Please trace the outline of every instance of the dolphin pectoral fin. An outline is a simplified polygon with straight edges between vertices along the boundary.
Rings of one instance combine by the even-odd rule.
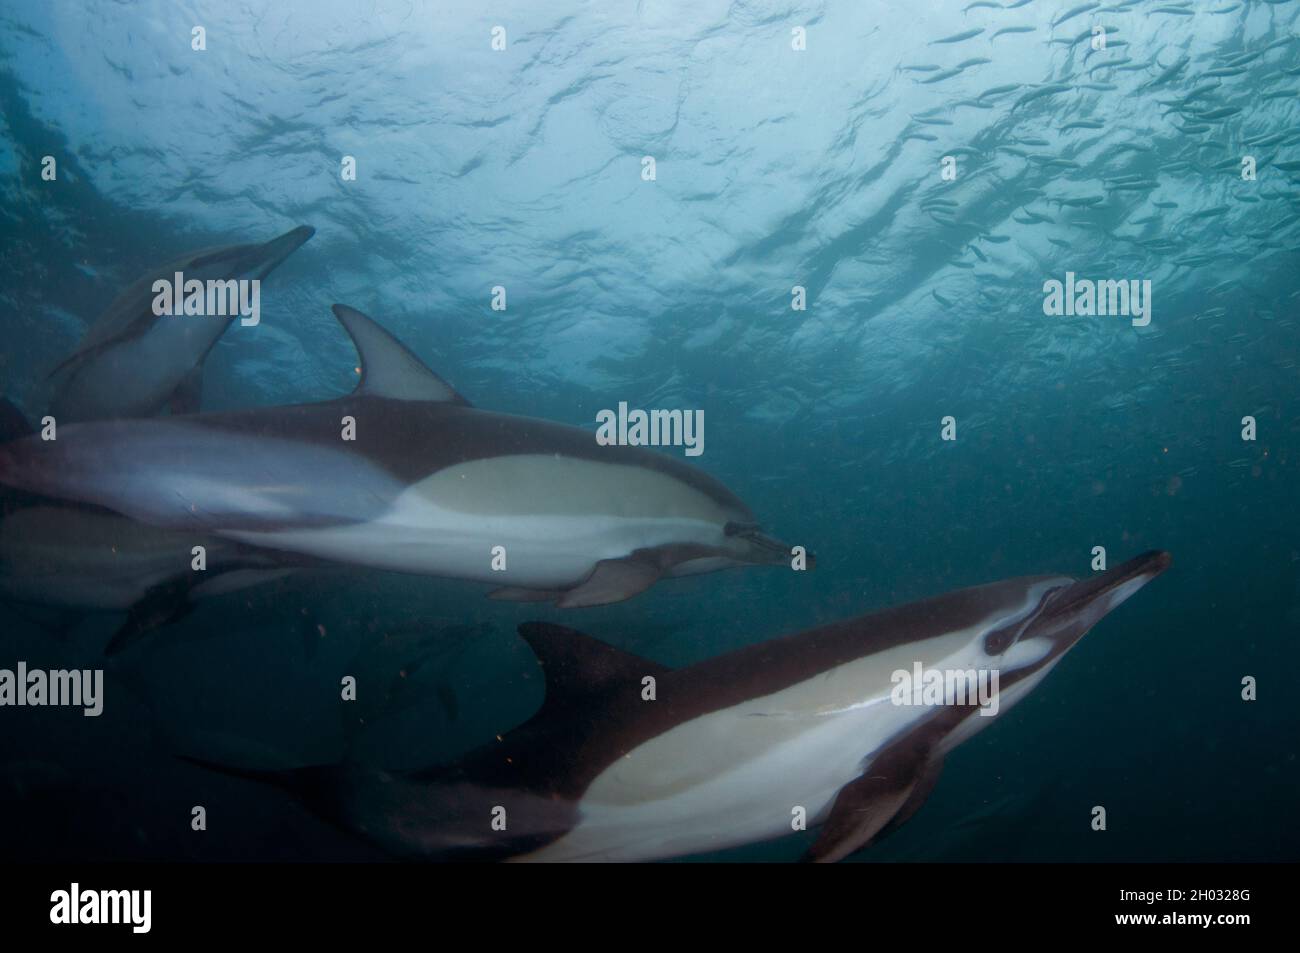
[[[590,575],[579,585],[563,594],[556,604],[561,608],[586,607],[604,605],[624,601],[648,589],[662,576],[662,568],[647,560],[634,556],[598,562]]]
[[[558,600],[565,595],[566,590],[552,590],[532,589],[521,587],[502,587],[489,593],[488,598],[500,601],[527,602],[542,602]]]
[[[875,841],[878,841],[891,833],[908,820],[916,813],[928,798],[936,786],[943,767],[943,757],[936,756],[927,761],[919,778],[910,795],[890,821],[876,836]]]
[[[105,649],[105,655],[113,655],[132,645],[158,628],[178,622],[192,611],[197,600],[239,591],[293,575],[299,569],[292,565],[248,567],[234,565],[213,570],[204,578],[198,581],[193,574],[179,575],[152,587],[129,608],[127,619],[115,633]]]
[[[837,862],[865,847],[909,818],[925,801],[937,780],[942,761],[931,758],[929,748],[904,742],[890,747],[870,762],[865,774],[841,788],[818,838],[803,859],[812,862]]]
[[[900,785],[892,779],[877,775],[865,775],[841,788],[835,800],[830,816],[822,828],[818,838],[803,859],[810,862],[825,863],[837,862],[866,846],[884,829],[909,799],[914,786],[911,782]]]
[[[447,383],[431,370],[403,344],[367,316],[347,305],[335,304],[331,309],[352,340],[360,356],[361,378],[355,393],[399,400],[441,402],[468,406],[468,402]]]
[[[191,369],[185,376],[172,394],[168,404],[169,412],[173,415],[193,414],[199,412],[201,403],[203,370],[201,364]]]
[[[190,598],[190,582],[188,577],[178,577],[153,587],[129,609],[127,619],[116,631],[104,650],[106,656],[116,655],[126,648],[138,642],[157,628],[179,621],[192,611],[193,604]]]

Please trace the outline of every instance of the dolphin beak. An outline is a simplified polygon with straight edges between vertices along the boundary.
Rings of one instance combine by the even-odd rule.
[[[1052,595],[1035,627],[1046,625],[1055,630],[1064,641],[1063,649],[1073,645],[1095,624],[1168,568],[1172,560],[1169,552],[1153,550],[1142,554],[1116,567],[1062,588]]]
[[[308,226],[299,226],[259,246],[253,246],[250,250],[250,260],[246,270],[255,273],[255,277],[263,279],[281,263],[315,234],[315,228]]]
[[[299,226],[263,244],[249,244],[225,247],[192,259],[187,265],[187,269],[218,267],[229,274],[254,279],[264,279],[281,263],[315,234],[315,229],[309,226]]]
[[[750,545],[754,563],[763,564],[783,564],[789,561],[792,555],[792,547],[758,530],[754,529],[740,534]],[[807,569],[815,568],[815,555],[807,552],[806,557]]]

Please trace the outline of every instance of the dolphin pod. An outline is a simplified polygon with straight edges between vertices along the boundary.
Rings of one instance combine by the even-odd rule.
[[[804,859],[837,862],[907,821],[933,790],[948,752],[1030,692],[1094,624],[1170,566],[1169,554],[1153,550],[1085,581],[1063,576],[1023,577],[970,588],[760,643],[680,669],[670,669],[557,625],[527,622],[519,630],[536,655],[545,676],[545,702],[529,721],[451,764],[395,773],[349,763],[274,771],[235,768],[187,758],[205,767],[289,790],[312,812],[399,855],[416,858],[530,861],[638,861],[682,856],[769,840],[792,832],[791,815],[801,810],[821,830]],[[897,692],[900,675],[919,670],[999,673],[995,697],[915,704]],[[654,679],[655,698],[646,700],[646,679]]]
[[[7,494],[0,502],[0,600],[59,611],[61,619],[78,619],[87,612],[124,611],[129,615],[107,646],[112,653],[159,626],[179,620],[193,608],[194,600],[267,582],[289,573],[284,556],[190,533],[160,530],[100,508]],[[267,242],[209,248],[186,254],[148,271],[120,293],[88,328],[75,350],[50,373],[49,411],[59,422],[152,415],[168,407],[174,412],[197,410],[202,390],[202,366],[209,351],[235,318],[234,314],[187,317],[155,315],[153,283],[180,273],[189,281],[261,280],[314,235],[314,228],[300,225]],[[31,434],[26,418],[5,399],[0,402],[0,441]],[[190,569],[191,550],[202,544],[208,564],[201,577]]]
[[[742,500],[699,468],[632,446],[601,446],[589,430],[476,408],[375,321],[344,304],[332,310],[360,354],[360,380],[352,394],[321,402],[207,414],[198,410],[203,359],[234,318],[159,316],[151,302],[154,278],[173,275],[220,282],[264,277],[315,233],[303,225],[267,242],[184,255],[123,291],[53,375],[57,438],[35,434],[8,401],[0,401],[0,599],[63,609],[128,612],[108,651],[183,617],[196,599],[330,564],[440,576],[493,585],[492,598],[595,607],[632,598],[665,578],[747,565],[789,565],[792,548],[766,535]],[[877,841],[915,813],[937,783],[944,756],[1035,687],[1101,618],[1169,566],[1166,552],[1150,552],[1086,580],[1039,575],[995,582],[774,639],[676,670],[636,657],[567,627],[534,621],[519,628],[544,672],[545,699],[530,720],[452,763],[399,773],[353,762],[269,771],[187,758],[205,767],[292,791],[312,811],[402,857],[514,861],[660,860],[780,838],[800,815],[820,830],[805,858],[835,862]],[[960,693],[935,698],[919,690],[923,674]],[[201,572],[189,563],[196,544],[210,560]],[[941,682],[948,674],[986,677],[982,683]],[[899,676],[917,682],[913,693],[899,691]]]

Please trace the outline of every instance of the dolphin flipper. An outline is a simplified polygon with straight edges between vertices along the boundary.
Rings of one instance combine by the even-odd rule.
[[[937,785],[943,766],[943,757],[935,756],[926,762],[921,775],[908,798],[890,821],[876,836],[875,842],[890,834],[914,815],[926,801]]]
[[[156,629],[176,622],[188,615],[193,609],[193,604],[189,596],[191,585],[188,577],[178,577],[153,587],[129,609],[127,620],[118,628],[104,650],[105,656],[111,656],[136,643]]]
[[[624,601],[648,589],[661,577],[663,570],[652,562],[635,554],[624,558],[600,560],[590,575],[579,585],[563,594],[556,605],[561,608],[591,607]]]
[[[927,747],[902,744],[891,747],[871,762],[869,772],[841,788],[818,838],[803,859],[812,862],[837,862],[867,846],[884,833],[898,826],[920,807],[933,788],[938,776],[938,764]]]
[[[210,570],[198,577],[191,573],[179,575],[152,587],[129,608],[127,619],[114,635],[105,650],[105,655],[114,655],[159,628],[179,621],[192,612],[197,600],[239,591],[290,576],[299,569],[294,565],[266,566],[246,566],[236,561]]]

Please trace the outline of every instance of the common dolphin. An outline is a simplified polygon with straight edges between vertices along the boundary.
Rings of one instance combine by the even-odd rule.
[[[190,612],[197,600],[254,586],[287,576],[306,561],[218,538],[144,525],[109,510],[10,491],[0,491],[0,602],[54,612],[54,616],[30,620],[48,630],[64,630],[78,623],[89,612],[125,612],[129,614],[105,647],[108,654],[116,653],[158,627],[178,621]],[[20,411],[9,401],[0,397],[0,441],[28,435],[33,431]],[[203,547],[204,569],[194,570],[195,546]]]
[[[171,281],[180,272],[186,282],[261,280],[314,234],[313,227],[299,226],[268,242],[211,248],[185,255],[147,272],[119,294],[88,329],[75,351],[49,374],[54,387],[49,411],[59,422],[153,415],[174,399],[181,409],[196,409],[202,362],[236,315],[160,316],[154,313],[155,281]]]
[[[663,576],[707,572],[735,565],[787,563],[793,551],[762,533],[749,509],[719,481],[669,456],[634,446],[600,446],[592,432],[551,422],[476,409],[387,332],[355,309],[336,304],[334,313],[350,335],[361,357],[361,379],[353,393],[333,401],[231,412],[81,423],[59,427],[53,441],[34,436],[0,446],[0,484],[43,495],[102,506],[156,527],[211,534],[261,547],[349,564],[495,583],[494,597],[524,601],[554,600],[563,608],[620,602],[647,589]]]
[[[1023,577],[970,588],[764,642],[674,671],[557,625],[527,622],[519,631],[536,654],[545,678],[545,700],[534,718],[448,766],[394,773],[352,763],[278,771],[216,770],[284,787],[329,821],[370,838],[394,853],[428,859],[489,859],[534,861],[651,860],[717,850],[788,835],[800,813],[822,828],[805,859],[837,862],[910,818],[936,784],[945,755],[1031,691],[1094,624],[1170,565],[1169,554],[1154,550],[1082,581],[1063,576]],[[996,671],[1000,675],[995,708],[973,699],[916,705],[896,696],[897,678],[919,665],[930,671]]]
[[[145,526],[108,511],[73,506],[36,504],[11,511],[0,520],[0,601],[75,612],[125,612],[129,614],[105,648],[112,655],[159,626],[178,621],[191,611],[195,601],[276,580],[297,571],[274,554],[226,540]],[[206,567],[202,572],[193,570],[194,546],[202,545]]]

